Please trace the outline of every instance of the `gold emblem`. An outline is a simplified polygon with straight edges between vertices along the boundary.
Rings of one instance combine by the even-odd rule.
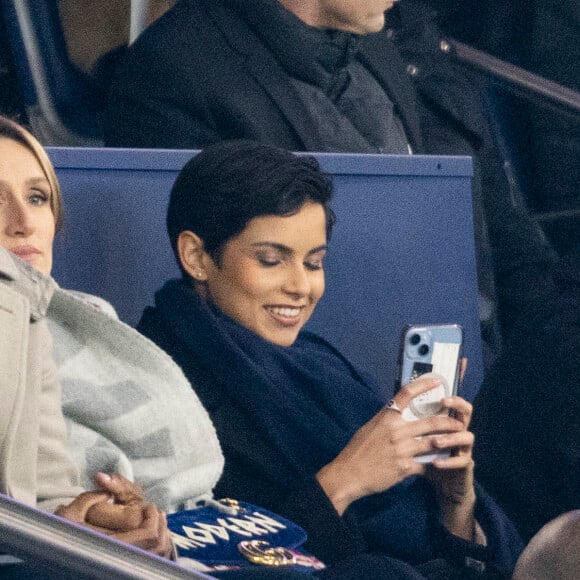
[[[267,566],[283,566],[294,565],[297,563],[296,558],[293,552],[283,547],[271,547],[269,542],[260,540],[253,540],[249,541],[243,541],[238,544],[238,549],[242,555],[252,563]]]
[[[219,503],[229,508],[236,510],[238,513],[246,511],[240,505],[238,500],[230,498],[223,498],[219,500]]]

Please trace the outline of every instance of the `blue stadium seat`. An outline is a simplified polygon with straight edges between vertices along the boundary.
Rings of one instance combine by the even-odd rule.
[[[394,379],[400,331],[405,323],[462,323],[466,338],[465,352],[470,362],[463,393],[469,400],[475,395],[483,374],[471,199],[471,159],[450,157],[318,154],[323,169],[333,175],[336,193],[333,205],[338,218],[327,259],[327,290],[308,326],[346,353],[350,360],[389,385]],[[65,224],[55,247],[54,276],[61,286],[100,295],[113,303],[124,322],[134,325],[164,280],[180,275],[166,235],[165,219],[169,191],[181,167],[193,156],[191,151],[58,148],[48,148],[63,189]]]

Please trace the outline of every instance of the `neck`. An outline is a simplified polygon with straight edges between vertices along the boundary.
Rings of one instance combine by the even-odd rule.
[[[310,0],[278,0],[278,2],[306,24],[310,26],[324,28],[319,8],[316,1]]]

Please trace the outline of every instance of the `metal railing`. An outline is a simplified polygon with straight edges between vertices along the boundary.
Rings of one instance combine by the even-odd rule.
[[[43,569],[58,578],[74,573],[74,577],[82,579],[86,578],[108,580],[112,579],[177,580],[196,578],[211,578],[201,573],[184,568],[170,561],[153,555],[53,515],[22,504],[0,493],[0,551],[15,556],[31,566]]]
[[[462,63],[485,75],[493,82],[527,100],[549,107],[555,108],[580,120],[580,93],[512,64],[494,57],[484,52],[452,39],[441,40],[440,47],[442,51]]]

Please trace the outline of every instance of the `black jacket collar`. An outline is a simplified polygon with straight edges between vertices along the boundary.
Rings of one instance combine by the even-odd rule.
[[[206,10],[229,44],[231,48],[244,57],[248,71],[270,96],[296,132],[306,151],[325,151],[324,144],[320,142],[316,133],[311,130],[315,122],[310,112],[290,82],[287,74],[269,50],[246,23],[241,23],[237,13],[223,3],[212,0],[200,0],[206,5]],[[394,46],[384,33],[377,33],[361,38],[360,47],[356,57],[374,74],[395,105],[397,113],[403,124],[412,148],[416,152],[421,152],[420,124],[418,112],[415,107],[416,97],[414,90],[406,74],[401,60]]]

